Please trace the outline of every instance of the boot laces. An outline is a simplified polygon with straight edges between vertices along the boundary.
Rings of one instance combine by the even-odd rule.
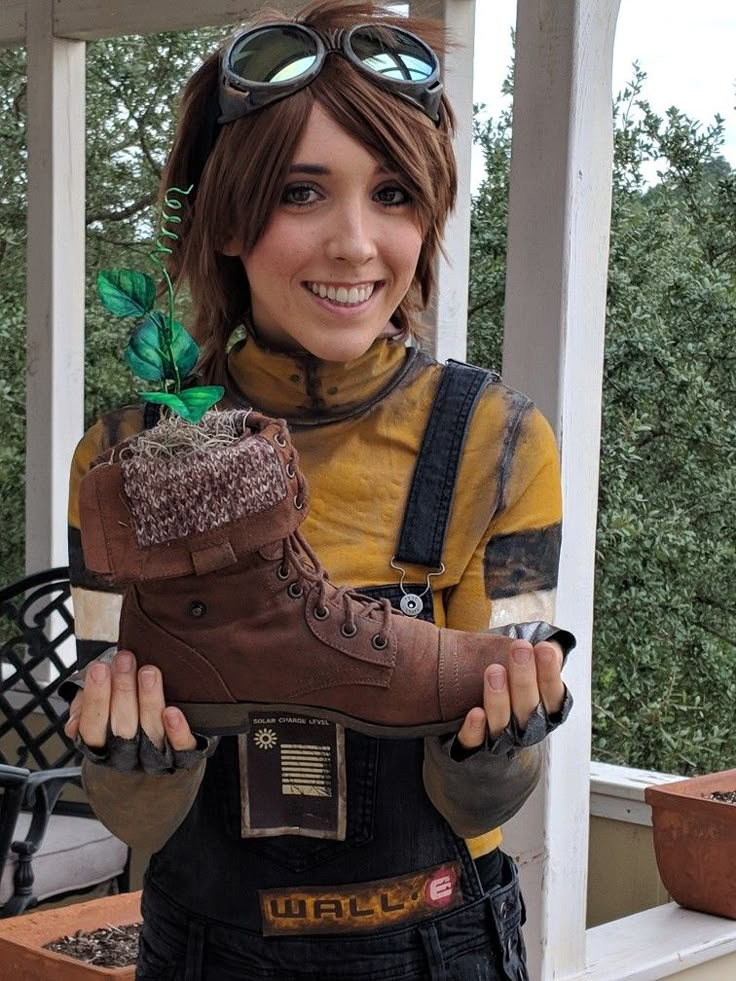
[[[357,632],[357,626],[355,622],[355,612],[356,604],[360,609],[360,615],[368,617],[379,615],[381,619],[381,629],[373,638],[374,647],[381,649],[386,646],[391,630],[392,607],[388,599],[373,599],[357,592],[346,586],[334,587],[336,591],[331,600],[336,605],[342,604],[344,622],[342,628],[343,637],[353,637]],[[289,567],[294,569],[299,579],[305,580],[318,589],[318,601],[314,612],[319,617],[318,611],[326,612],[327,574],[317,556],[298,530],[284,539],[284,553],[282,561],[284,573]],[[292,593],[295,597],[301,593]]]

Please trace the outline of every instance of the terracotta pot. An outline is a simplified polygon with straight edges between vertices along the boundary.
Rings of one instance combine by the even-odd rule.
[[[27,914],[0,920],[0,958],[1,978],[16,981],[92,981],[104,978],[116,979],[120,981],[134,981],[135,967],[119,968],[107,968],[86,964],[79,960],[44,949],[44,944],[81,930],[87,932],[106,925],[122,926],[141,921],[139,891]]]
[[[654,844],[657,864],[662,881],[672,898],[683,907],[730,918],[736,920],[736,804],[705,799],[706,795],[716,791],[727,792],[736,790],[736,769],[646,788],[645,799],[652,809]]]

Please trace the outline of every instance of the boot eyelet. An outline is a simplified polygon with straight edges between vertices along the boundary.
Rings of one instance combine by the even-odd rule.
[[[207,613],[207,607],[204,602],[196,600],[190,603],[189,608],[189,614],[196,618],[201,618]]]
[[[294,505],[297,510],[301,510],[303,507],[303,501],[301,501],[297,494],[294,498]]]
[[[288,479],[293,479],[295,476],[295,472],[290,462],[289,464],[286,465],[286,474]]]
[[[341,628],[341,632],[344,637],[348,638],[352,638],[357,634],[358,630],[357,626],[354,624],[351,630],[347,624],[343,624]]]
[[[330,613],[329,608],[316,606],[313,611],[315,619],[320,620],[325,620],[329,617]]]
[[[383,635],[379,634],[372,637],[372,646],[377,650],[381,650],[385,649],[388,645],[388,639]]]
[[[292,598],[296,599],[300,598],[303,594],[303,590],[301,586],[296,582],[292,582],[289,586],[287,590],[288,595]]]
[[[288,579],[290,574],[289,569],[287,565],[280,565],[276,571],[276,575],[279,580],[284,581]]]
[[[274,437],[274,441],[278,446],[284,448],[287,444],[286,439],[278,432]]]

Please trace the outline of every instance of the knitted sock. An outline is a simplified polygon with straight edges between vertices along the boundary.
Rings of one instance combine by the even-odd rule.
[[[129,501],[138,545],[147,546],[206,532],[248,515],[269,509],[286,497],[287,487],[278,456],[266,439],[252,433],[246,426],[248,411],[208,412],[196,427],[177,417],[168,418],[132,441],[121,456],[123,487]]]

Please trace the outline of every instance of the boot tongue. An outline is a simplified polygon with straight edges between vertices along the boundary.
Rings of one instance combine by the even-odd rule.
[[[274,561],[283,560],[293,565],[310,579],[327,578],[327,573],[321,566],[315,563],[316,558],[305,545],[304,540],[298,530],[289,535],[288,545],[283,539],[269,542],[258,549],[259,553],[266,561]]]

